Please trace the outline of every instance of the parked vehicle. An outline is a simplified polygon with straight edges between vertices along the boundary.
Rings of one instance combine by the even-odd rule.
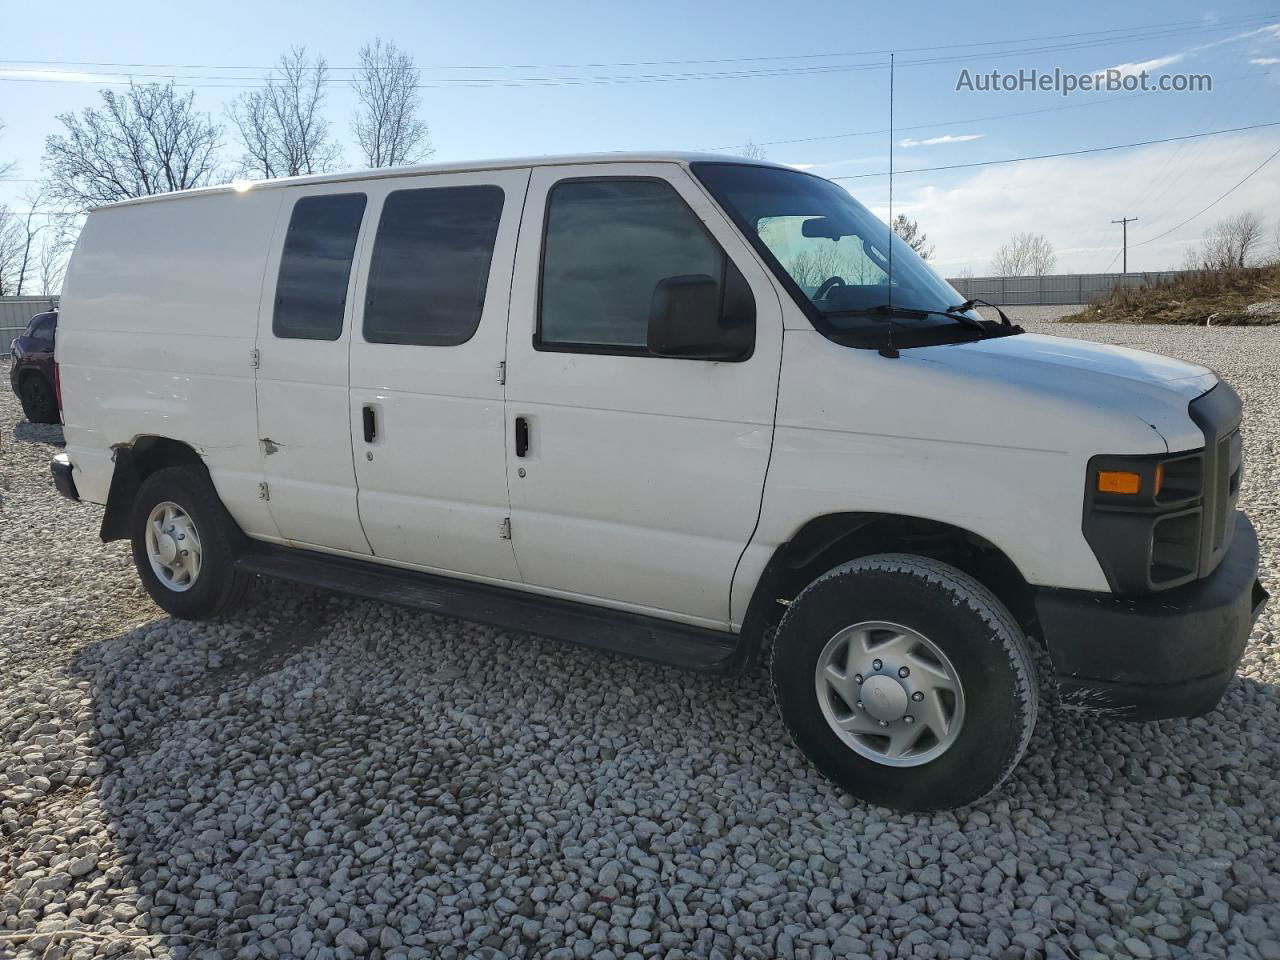
[[[770,672],[781,715],[800,747],[827,776],[862,799],[912,811],[967,804],[995,788],[1021,759],[1036,722],[1039,687],[1031,645],[1045,647],[1054,693],[1067,705],[1132,720],[1203,714],[1220,700],[1263,602],[1254,529],[1236,507],[1242,468],[1239,397],[1209,369],[1141,352],[1045,336],[984,319],[841,187],[781,166],[696,155],[656,154],[506,161],[300,178],[130,200],[90,212],[67,276],[59,347],[67,449],[52,466],[60,490],[106,506],[101,538],[128,539],[147,592],[172,616],[203,619],[230,610],[255,574],[281,577],[705,671],[738,672],[756,665],[771,634]]]
[[[10,351],[11,361],[10,376],[12,389],[20,400],[26,419],[33,423],[47,424],[59,422],[57,395],[57,373],[54,357],[55,338],[58,320],[58,311],[52,311],[34,315],[23,332],[11,342]]]

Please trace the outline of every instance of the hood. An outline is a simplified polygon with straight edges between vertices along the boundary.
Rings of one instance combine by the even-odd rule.
[[[1048,376],[1070,375],[1076,372],[1117,378],[1147,384],[1160,384],[1190,400],[1202,394],[1217,382],[1216,375],[1207,367],[1148,352],[1123,347],[1045,335],[1025,334],[1016,336],[992,339],[961,345],[962,349],[1010,361],[1037,365]]]
[[[1188,404],[1218,383],[1216,375],[1206,367],[1138,350],[1053,336],[1023,334],[968,343],[922,348],[903,353],[968,375],[1001,380],[1037,392],[1069,397],[1112,412],[1122,410],[1136,416],[1157,430],[1173,452],[1202,446],[1203,435],[1188,416]]]

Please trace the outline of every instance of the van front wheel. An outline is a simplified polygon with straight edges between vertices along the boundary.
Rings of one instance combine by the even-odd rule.
[[[1035,671],[1021,630],[1005,606],[977,580],[948,564],[912,555],[882,554],[838,566],[812,583],[794,600],[779,626],[770,663],[773,689],[781,714],[796,743],[827,777],[858,798],[898,810],[923,811],[956,807],[976,801],[997,787],[1018,764],[1034,728],[1038,707]]]
[[[135,499],[131,521],[132,552],[139,577],[150,596],[165,612],[182,619],[201,620],[230,610],[241,602],[251,578],[235,569],[234,541],[240,534],[204,473],[197,467],[187,466],[160,469],[144,480]]]

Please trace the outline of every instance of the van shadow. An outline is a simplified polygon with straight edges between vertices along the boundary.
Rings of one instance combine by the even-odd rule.
[[[37,424],[22,420],[14,424],[13,437],[15,442],[64,447],[65,442],[62,424]]]
[[[724,885],[724,873],[702,874],[703,852],[716,849],[782,870],[820,849],[830,863],[830,882],[861,896],[868,858],[896,871],[900,834],[923,830],[935,838],[931,862],[949,872],[957,860],[1008,857],[1041,869],[1079,862],[1143,882],[1160,875],[1191,890],[1196,876],[1238,892],[1232,909],[1248,912],[1278,883],[1265,812],[1280,800],[1280,696],[1275,686],[1240,677],[1214,715],[1191,721],[1125,725],[1046,709],[1025,760],[1001,792],[965,811],[913,817],[856,804],[817,775],[785,735],[762,672],[736,680],[703,677],[483,627],[282,584],[264,584],[254,607],[236,618],[196,625],[163,618],[82,649],[65,678],[90,692],[88,738],[104,847],[98,865],[128,897],[121,914],[133,930],[159,938],[172,956],[435,956],[446,943],[535,955],[562,941],[538,933],[552,908],[572,902],[607,918],[620,888],[637,881],[601,876],[601,864],[616,859],[634,877]],[[1045,935],[1066,936],[1063,924],[1042,918]],[[74,891],[103,874],[92,871],[72,881]]]

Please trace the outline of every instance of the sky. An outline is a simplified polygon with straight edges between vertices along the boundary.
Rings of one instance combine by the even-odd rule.
[[[326,57],[341,82],[361,45],[377,36],[396,41],[421,67],[423,108],[439,161],[619,150],[704,150],[738,153],[747,141],[763,145],[769,159],[835,178],[884,219],[889,202],[889,51],[894,51],[894,210],[916,219],[935,248],[934,262],[943,275],[984,274],[998,247],[1017,231],[1044,233],[1057,249],[1057,272],[1119,270],[1121,227],[1110,220],[1129,217],[1129,270],[1176,269],[1189,246],[1220,218],[1251,209],[1264,217],[1272,244],[1280,227],[1280,156],[1218,200],[1280,148],[1280,5],[1249,0],[1219,7],[1175,0],[1136,2],[909,4],[817,0],[785,5],[757,0],[686,2],[377,2],[218,2],[185,19],[142,4],[0,2],[0,159],[18,162],[8,181],[0,181],[0,201],[17,210],[40,175],[44,139],[59,130],[58,114],[95,105],[104,84],[169,78],[195,91],[197,106],[222,120],[227,101],[261,81],[282,52],[297,44]],[[1131,75],[1145,66],[1154,82],[1162,73],[1210,74],[1212,92],[1058,92],[956,89],[963,75],[1029,70],[1089,73],[1114,66]],[[359,165],[350,126],[355,100],[345,82],[330,83],[326,110],[351,168]],[[1072,156],[1003,164],[995,161],[1165,139],[1269,123],[1269,127]],[[226,130],[228,156],[237,148]]]

